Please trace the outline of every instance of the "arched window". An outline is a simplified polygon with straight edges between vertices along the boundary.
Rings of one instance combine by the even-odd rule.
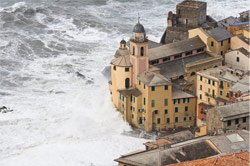
[[[195,74],[195,72],[192,72],[190,76],[194,76]]]
[[[178,79],[184,79],[184,76],[182,75],[178,77],[180,78]]]
[[[141,47],[141,56],[144,56],[144,47]]]
[[[125,80],[125,88],[129,88],[130,84],[129,86],[130,82],[130,80],[131,79],[127,78]]]
[[[133,45],[133,50],[132,55],[135,55],[135,47]]]

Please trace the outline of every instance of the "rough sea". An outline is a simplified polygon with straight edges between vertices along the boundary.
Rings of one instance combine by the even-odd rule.
[[[132,30],[137,21],[138,12],[149,39],[159,42],[166,27],[167,15],[169,10],[175,11],[175,5],[182,0],[76,0],[28,0],[24,1],[12,0],[0,0],[0,106],[6,106],[14,111],[6,113],[0,113],[0,166],[7,166],[111,166],[116,164],[113,160],[123,154],[139,149],[144,149],[143,145],[144,139],[126,136],[121,134],[125,131],[131,131],[130,127],[115,110],[111,101],[108,89],[108,80],[102,72],[109,64],[122,38],[128,40],[132,34]],[[237,17],[239,12],[249,9],[249,0],[208,0],[208,14],[218,20],[231,15]]]

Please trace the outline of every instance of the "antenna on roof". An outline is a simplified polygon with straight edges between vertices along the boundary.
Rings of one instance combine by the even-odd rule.
[[[138,11],[138,23],[140,23],[140,16]]]

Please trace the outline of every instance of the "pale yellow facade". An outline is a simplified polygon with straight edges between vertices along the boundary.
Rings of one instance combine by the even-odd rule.
[[[133,37],[130,41],[130,46],[129,55],[123,55],[112,60],[111,65],[111,80],[109,83],[109,88],[112,95],[112,100],[115,106],[123,115],[124,120],[133,126],[147,131],[158,130],[165,130],[177,128],[187,128],[195,125],[196,97],[183,91],[177,89],[173,89],[171,81],[159,74],[159,69],[149,65],[148,52],[148,41],[145,32],[136,32],[133,33]],[[143,29],[138,22],[139,30]]]

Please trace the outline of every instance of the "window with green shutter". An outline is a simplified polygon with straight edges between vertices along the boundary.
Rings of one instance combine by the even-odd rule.
[[[202,81],[202,76],[200,76],[200,81]]]
[[[175,122],[178,122],[178,117],[175,117]]]
[[[213,79],[212,83],[213,87],[215,85],[215,81]]]
[[[240,60],[239,56],[238,58],[237,56],[237,62],[241,61]]]
[[[166,108],[165,110],[165,114],[168,114],[168,110]]]
[[[229,97],[229,93],[227,93],[226,97]]]
[[[202,99],[202,94],[200,94],[200,99]]]
[[[168,99],[165,99],[164,101],[164,105],[167,106],[168,104]]]
[[[158,118],[157,121],[158,124],[160,124],[160,118]]]
[[[170,123],[170,118],[167,118],[167,123]]]
[[[243,117],[242,120],[243,123],[245,123],[247,119],[246,117]]]
[[[184,121],[186,121],[186,117],[184,117]]]
[[[175,107],[175,111],[177,114],[178,110],[178,107]]]
[[[188,111],[188,106],[185,106],[185,111]]]
[[[144,97],[144,105],[146,105],[146,99]]]
[[[166,90],[168,90],[168,85],[165,85],[164,88]]]
[[[228,120],[227,122],[227,126],[231,126],[231,120]]]
[[[212,83],[211,82],[210,78],[209,80],[208,78],[208,84]]]
[[[155,105],[155,101],[153,99],[151,102],[151,106],[154,107]]]
[[[155,91],[155,87],[153,85],[151,88],[152,91]]]
[[[223,93],[221,90],[220,93],[221,97]]]

